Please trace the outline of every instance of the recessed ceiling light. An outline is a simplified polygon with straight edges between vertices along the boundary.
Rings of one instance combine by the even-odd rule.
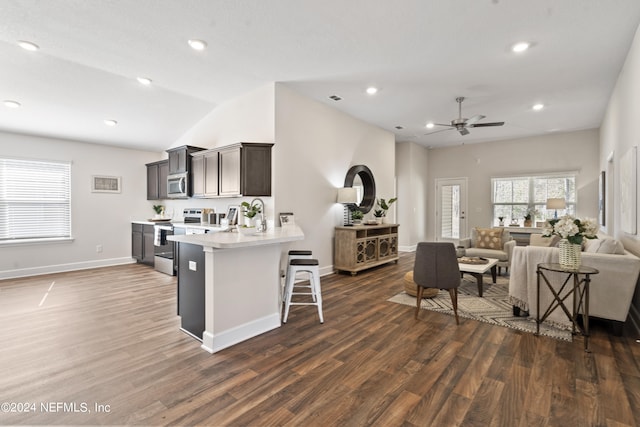
[[[378,89],[375,87],[368,87],[366,90],[367,94],[368,94],[372,95],[377,93]]]
[[[105,125],[110,126],[115,126],[119,123],[115,120],[111,119],[105,119],[104,121]]]
[[[426,128],[431,129],[432,127],[433,129],[435,125],[433,125],[435,124],[430,122],[426,124]]]
[[[144,77],[137,77],[137,81],[141,84],[147,86],[151,84],[152,82],[152,80],[148,78]]]
[[[526,51],[530,46],[530,43],[526,42],[521,42],[514,44],[512,47],[512,51],[518,53]]]
[[[544,108],[544,104],[540,103],[533,105],[532,109],[536,111],[539,111],[543,109]]]
[[[189,45],[195,50],[201,51],[205,49],[206,49],[207,45],[206,41],[195,39],[192,39],[188,40]]]
[[[2,102],[4,103],[4,105],[9,108],[17,108],[21,107],[21,104],[19,102],[12,100],[6,100]]]
[[[25,41],[21,40],[17,42],[19,46],[26,50],[32,51],[36,51],[39,50],[39,46],[34,43],[27,41]]]

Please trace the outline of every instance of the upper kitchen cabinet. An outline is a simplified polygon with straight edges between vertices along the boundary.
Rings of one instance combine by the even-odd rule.
[[[146,164],[147,170],[147,200],[159,200],[167,198],[167,177],[169,173],[169,161],[167,160],[160,161]]]
[[[209,150],[192,155],[192,164],[194,197],[221,197],[244,196],[271,196],[271,149],[274,144],[266,143],[240,143],[232,145]]]
[[[184,146],[178,147],[167,150],[168,155],[169,171],[169,175],[189,172],[191,168],[191,154],[204,150],[204,148],[196,147],[186,145]]]
[[[219,161],[218,152],[214,150],[207,150],[193,154],[192,159],[191,170],[193,181],[193,197],[201,198],[214,197],[219,196]]]

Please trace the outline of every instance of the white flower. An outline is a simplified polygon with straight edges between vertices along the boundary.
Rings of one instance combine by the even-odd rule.
[[[599,229],[599,225],[594,219],[588,218],[582,219],[584,220],[576,219],[568,214],[558,219],[550,220],[545,224],[545,228],[542,235],[548,237],[552,235],[557,235],[564,239],[568,239],[572,243],[580,245],[585,237],[590,239],[597,238],[597,233]]]

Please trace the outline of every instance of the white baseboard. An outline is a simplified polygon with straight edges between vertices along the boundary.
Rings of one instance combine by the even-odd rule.
[[[210,331],[204,331],[203,336],[202,344],[201,348],[210,353],[214,353],[221,350],[261,334],[277,328],[281,326],[279,313],[274,314],[266,316],[217,334],[214,336]]]
[[[87,269],[135,263],[135,259],[128,257],[124,257],[122,258],[117,258],[97,260],[88,261],[64,264],[35,267],[20,269],[0,271],[0,279],[7,279],[40,275]]]
[[[417,247],[417,245],[412,245],[410,246],[399,246],[398,248],[399,252],[415,252]]]

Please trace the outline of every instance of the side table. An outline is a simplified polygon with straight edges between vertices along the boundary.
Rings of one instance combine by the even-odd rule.
[[[588,346],[589,330],[589,293],[590,275],[599,273],[598,269],[582,265],[576,269],[567,269],[559,264],[549,263],[542,263],[537,265],[537,292],[536,335],[539,335],[540,323],[544,321],[554,310],[560,307],[572,324],[572,334],[574,335],[579,331],[584,337],[585,352],[589,352]],[[540,316],[540,300],[541,278],[553,295],[553,300],[542,316]],[[565,273],[566,277],[557,292],[547,279],[546,272],[552,272]],[[572,295],[572,310],[570,311],[564,303]],[[582,328],[578,322],[578,316],[582,311]]]

